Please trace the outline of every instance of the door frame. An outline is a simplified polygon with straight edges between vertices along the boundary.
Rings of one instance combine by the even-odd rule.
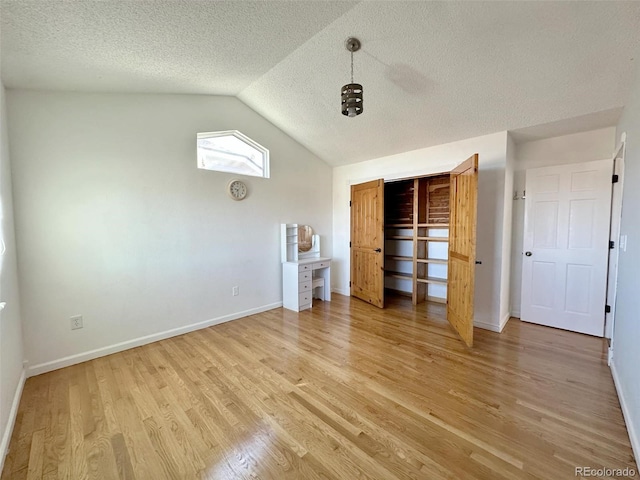
[[[613,354],[613,335],[615,327],[615,318],[619,257],[621,216],[623,207],[622,203],[624,179],[624,168],[626,145],[626,133],[622,133],[620,143],[614,154],[614,174],[618,176],[618,182],[613,185],[610,224],[610,241],[614,241],[614,249],[610,250],[608,270],[606,303],[612,310],[605,315],[605,338],[607,338],[609,343],[608,354],[608,363],[610,364]]]

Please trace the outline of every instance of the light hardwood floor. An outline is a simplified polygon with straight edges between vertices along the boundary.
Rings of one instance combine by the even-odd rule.
[[[332,303],[316,302],[312,310],[298,313],[277,309],[28,379],[1,480],[38,479],[327,479],[571,479],[576,466],[623,468],[636,468],[610,372],[603,359],[604,344],[600,339],[511,320],[502,335],[476,329],[474,349],[466,348],[443,319],[444,305],[411,307],[410,300],[398,299],[383,311],[355,299],[335,295]]]

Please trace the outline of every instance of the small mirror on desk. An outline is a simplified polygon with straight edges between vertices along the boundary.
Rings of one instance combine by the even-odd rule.
[[[298,228],[298,249],[299,253],[307,252],[311,250],[313,246],[313,228],[308,225],[300,225]]]

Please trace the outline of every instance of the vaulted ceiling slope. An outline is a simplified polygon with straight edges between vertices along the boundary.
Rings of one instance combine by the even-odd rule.
[[[508,129],[518,129],[604,111],[619,112],[627,98],[640,51],[640,2],[552,2],[252,1],[34,1],[1,0],[2,80],[7,87],[75,91],[169,93],[235,95],[330,164],[341,165]],[[343,44],[348,35],[359,37],[363,48],[354,55],[356,81],[364,85],[364,113],[354,119],[342,116],[339,104],[340,87],[349,81],[350,57]]]

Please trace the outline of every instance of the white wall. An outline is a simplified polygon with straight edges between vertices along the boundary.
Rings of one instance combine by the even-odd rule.
[[[412,151],[336,168],[333,172],[333,242],[334,262],[332,286],[334,290],[345,295],[349,295],[350,260],[349,256],[350,218],[349,206],[350,186],[378,178],[389,180],[449,171],[475,153],[479,154],[477,257],[483,264],[476,266],[475,313],[475,325],[499,331],[500,319],[500,301],[501,289],[504,200],[507,132],[500,132],[494,134]]]
[[[510,134],[507,138],[504,194],[503,199],[504,206],[502,240],[502,254],[501,258],[502,270],[501,274],[500,311],[501,330],[505,326],[511,315],[511,269],[512,261],[511,257],[512,253],[513,221],[513,202],[514,180],[516,156],[516,149],[514,141]]]
[[[511,198],[515,189],[520,197],[525,189],[526,169],[556,165],[568,164],[613,158],[615,143],[615,127],[601,129],[539,140],[519,143],[515,145],[514,183],[510,193]],[[513,214],[511,260],[511,314],[520,317],[521,305],[522,249],[524,233],[524,206],[525,200],[520,200],[510,200],[513,205]]]
[[[16,250],[14,231],[12,189],[8,142],[4,87],[0,84],[0,235],[4,243],[5,249],[4,254],[0,255],[0,302],[6,302],[6,306],[0,313],[0,471],[1,471],[17,410],[17,406],[24,381],[23,368],[23,344],[18,285]]]
[[[622,133],[626,131],[625,161],[622,218],[620,233],[628,238],[626,251],[619,250],[618,283],[613,343],[613,360],[612,367],[621,404],[636,457],[636,462],[640,464],[640,371],[638,367],[640,363],[640,224],[638,220],[640,208],[640,70],[637,70],[632,97],[626,106],[617,129],[617,138],[621,137]]]
[[[331,254],[331,170],[329,166],[235,98],[190,95],[85,94],[9,90],[8,95],[9,128],[14,182],[15,209],[26,353],[32,375],[212,323],[279,306],[282,300],[279,224],[286,222],[309,223],[325,239],[323,254]],[[271,179],[245,177],[250,195],[242,202],[231,201],[224,189],[233,175],[196,169],[196,132],[237,129],[271,150]],[[84,315],[84,329],[71,331],[69,316]],[[232,298],[232,287],[237,285],[241,295]]]

